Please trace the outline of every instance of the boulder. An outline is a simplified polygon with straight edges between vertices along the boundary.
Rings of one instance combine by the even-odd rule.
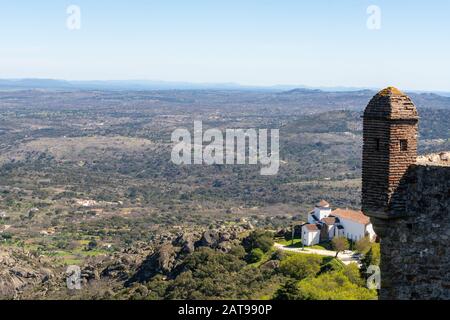
[[[190,254],[194,252],[195,250],[195,240],[196,236],[193,234],[189,233],[185,233],[180,235],[172,242],[172,245],[179,247],[181,247],[181,252],[185,254]]]
[[[280,261],[276,260],[272,260],[265,262],[262,266],[261,264],[261,269],[264,270],[270,271],[274,271],[278,269],[280,265]]]
[[[205,247],[215,248],[220,241],[220,235],[217,231],[213,230],[208,230],[203,233],[202,237],[198,243],[198,246]]]
[[[167,275],[173,270],[176,265],[178,253],[177,251],[171,243],[166,243],[160,247],[152,254],[148,256],[141,264],[137,269],[136,273],[127,281],[126,285],[128,286],[132,284],[137,282],[142,283],[146,282],[153,277],[158,274],[162,274]]]
[[[41,259],[33,256],[22,250],[16,249],[3,248],[0,254],[0,299],[18,299],[27,291],[32,290],[37,287],[40,287],[51,280],[55,279],[55,272],[45,266],[50,265],[46,259]]]
[[[231,249],[231,243],[229,242],[222,242],[218,244],[217,249],[218,250],[224,253],[228,253]]]

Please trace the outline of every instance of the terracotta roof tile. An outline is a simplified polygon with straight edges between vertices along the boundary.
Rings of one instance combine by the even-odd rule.
[[[326,217],[328,218],[323,218],[321,221],[326,224],[329,225],[333,225],[335,224],[337,219],[334,217]]]
[[[318,225],[312,224],[307,224],[303,226],[306,227],[307,230],[311,232],[315,231],[319,231],[319,230],[317,226]]]
[[[343,219],[349,220],[360,223],[365,225],[370,224],[370,218],[365,215],[360,211],[358,211],[347,209],[337,209],[333,211],[332,210],[332,215],[338,218]]]
[[[330,205],[327,201],[323,200],[320,201],[320,202],[316,204],[316,208],[317,207],[329,208],[330,206]]]

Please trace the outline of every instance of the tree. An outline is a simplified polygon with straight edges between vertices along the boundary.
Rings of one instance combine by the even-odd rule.
[[[282,287],[278,289],[274,296],[273,300],[298,300],[299,296],[299,290],[297,286],[298,281],[294,280],[288,280]]]
[[[360,271],[362,275],[362,276],[367,277],[367,272],[368,268],[372,265],[379,266],[380,262],[381,255],[380,252],[380,244],[378,243],[372,243],[371,247],[367,253],[364,256],[361,261],[362,266],[361,267]]]
[[[87,251],[91,251],[96,249],[98,244],[97,243],[95,240],[91,240],[88,244],[87,247]]]
[[[249,254],[247,260],[250,263],[255,263],[261,261],[264,255],[264,253],[261,249],[257,248],[255,249],[253,249]]]
[[[314,276],[320,271],[321,267],[322,258],[316,255],[302,254],[295,254],[281,261],[280,266],[280,271],[285,275],[300,280],[312,276]]]
[[[233,255],[240,259],[243,259],[246,255],[245,249],[240,245],[236,245],[230,248],[229,254]]]
[[[332,246],[333,248],[336,252],[336,258],[338,257],[339,253],[343,251],[348,250],[350,246],[348,241],[347,238],[343,237],[334,237],[332,241]]]
[[[13,238],[12,234],[7,232],[5,232],[0,235],[5,241],[10,240]]]
[[[355,250],[359,253],[363,254],[363,255],[367,253],[371,248],[371,242],[369,237],[365,237],[356,242],[355,246]]]
[[[251,250],[259,248],[260,249],[265,253],[267,252],[273,247],[274,243],[273,234],[269,232],[260,230],[255,230],[257,231],[254,231],[247,237],[243,240],[243,245],[247,252],[251,252]]]

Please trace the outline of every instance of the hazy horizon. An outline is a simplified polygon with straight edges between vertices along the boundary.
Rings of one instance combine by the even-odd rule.
[[[0,89],[7,89],[8,85],[15,88],[32,89],[36,89],[43,88],[47,89],[70,88],[76,89],[115,90],[215,90],[240,90],[273,91],[287,91],[299,89],[306,90],[319,90],[325,92],[355,92],[368,90],[376,92],[390,86],[398,87],[401,91],[415,93],[434,93],[449,97],[450,91],[413,89],[399,87],[394,84],[387,84],[381,87],[336,86],[312,86],[305,84],[281,84],[267,85],[245,84],[234,82],[204,82],[182,81],[169,81],[153,79],[134,79],[88,80],[83,79],[77,80],[73,80],[50,78],[29,78],[0,78]],[[17,87],[12,86],[17,83]]]

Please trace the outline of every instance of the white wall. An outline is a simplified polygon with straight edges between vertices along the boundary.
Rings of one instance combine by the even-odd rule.
[[[346,237],[350,240],[357,241],[365,237],[366,227],[364,224],[361,224],[354,221],[345,219],[343,218],[339,218],[341,224],[344,228],[344,236]]]
[[[331,214],[332,211],[331,208],[320,208],[316,207],[314,210],[314,213],[316,217],[320,220],[327,217]]]
[[[310,224],[314,224],[318,222],[312,217],[313,213],[309,213],[311,214],[308,214],[308,223]]]
[[[320,231],[309,232],[306,228],[307,227],[303,227],[302,230],[302,243],[306,246],[312,246],[320,243]]]
[[[334,238],[336,234],[336,230],[337,228],[334,224],[332,227],[331,225],[328,233],[329,237],[330,240]]]
[[[373,226],[374,225],[370,224],[366,226],[366,233],[368,233],[371,241],[375,241],[376,239],[376,234],[373,228]]]

